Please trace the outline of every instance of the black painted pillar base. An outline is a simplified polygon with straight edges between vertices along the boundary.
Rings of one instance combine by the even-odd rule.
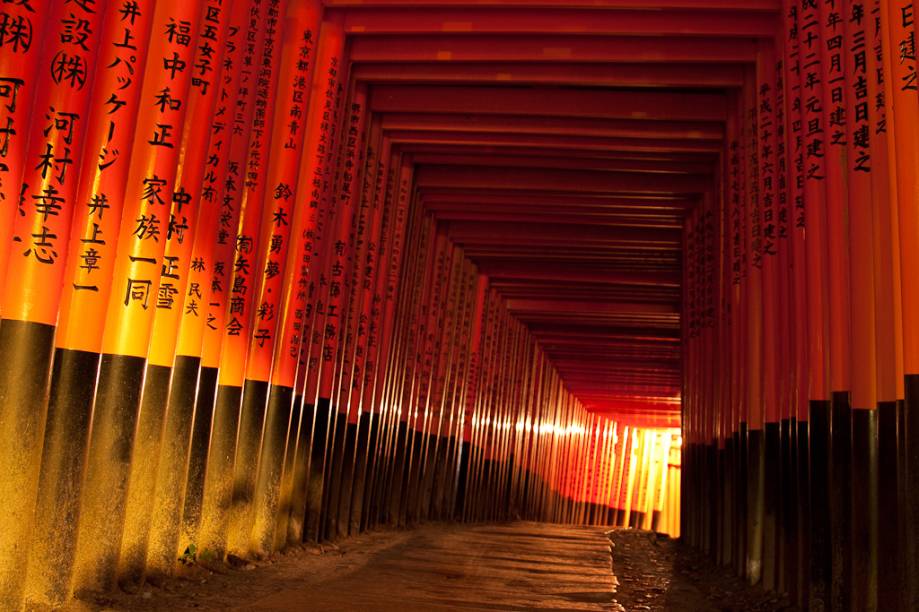
[[[724,447],[718,450],[718,462],[719,468],[718,481],[721,485],[721,490],[717,492],[720,506],[718,527],[720,543],[718,560],[721,565],[726,566],[730,565],[732,561],[732,553],[733,541],[731,527],[733,519],[733,439],[729,436],[725,441]]]
[[[899,595],[899,605],[902,610],[909,610],[910,593],[907,587],[909,564],[908,560],[910,555],[908,542],[911,528],[908,509],[909,483],[907,463],[907,455],[906,412],[908,404],[906,399],[898,400],[897,443],[897,458],[898,472],[897,491],[899,552],[898,561],[900,565],[898,589]]]
[[[429,519],[440,520],[445,519],[445,510],[452,473],[452,460],[455,450],[455,438],[448,434],[439,438],[432,455],[434,459],[434,464],[432,472],[432,488],[428,514]]]
[[[325,471],[325,460],[332,415],[329,399],[319,398],[316,404],[313,436],[310,451],[310,458],[308,476],[308,489],[304,535],[304,541],[319,542],[321,537],[321,518]]]
[[[176,565],[181,529],[182,512],[187,481],[189,450],[196,405],[195,398],[199,388],[200,357],[176,356],[174,363],[168,402],[164,422],[154,500],[154,508],[150,527],[147,566],[147,572],[172,573]]]
[[[779,585],[779,549],[778,544],[780,499],[782,494],[781,487],[781,453],[780,424],[776,422],[766,422],[764,428],[764,463],[763,528],[762,569],[762,587],[768,590],[777,590]]]
[[[878,577],[877,596],[878,610],[889,610],[893,611],[902,609],[901,602],[902,543],[900,533],[901,510],[898,493],[901,472],[898,462],[899,439],[898,441],[900,403],[895,401],[879,403],[877,411],[877,453],[878,499],[877,510],[880,521],[878,527]]]
[[[718,474],[716,457],[717,449],[714,443],[710,442],[702,445],[703,459],[703,486],[704,496],[700,499],[715,500],[717,496],[716,489],[719,481],[715,480]],[[704,550],[710,555],[717,550],[719,545],[717,524],[718,518],[718,507],[715,503],[705,506],[704,541]]]
[[[233,488],[233,475],[236,451],[236,441],[242,395],[242,388],[238,386],[218,384],[214,403],[213,420],[210,436],[204,485],[204,494],[202,506],[202,519],[197,543],[199,552],[222,559],[226,553],[230,513],[232,508]]]
[[[464,514],[466,503],[467,480],[469,475],[469,466],[470,442],[464,440],[461,446],[459,458],[459,462],[454,509],[454,516],[456,520],[461,520]]]
[[[210,438],[214,412],[218,379],[218,368],[202,367],[199,374],[199,381],[195,403],[184,504],[182,523],[182,537],[190,543],[196,543],[198,531],[200,525]]]
[[[74,560],[85,456],[88,443],[90,421],[100,358],[100,354],[59,348],[55,351],[36,507],[34,531],[30,552],[27,594],[35,604],[62,605],[68,597],[69,583]]]
[[[341,538],[348,535],[350,526],[351,504],[351,495],[354,482],[356,453],[359,431],[359,423],[353,423],[346,419],[344,430],[344,441],[338,499],[335,510],[336,516],[336,522],[335,537]]]
[[[798,589],[798,533],[797,518],[799,498],[798,492],[796,456],[797,420],[793,418],[781,420],[781,431],[782,473],[781,485],[782,489],[780,538],[781,548],[781,561],[780,590],[788,593],[792,601],[796,601]]]
[[[269,388],[269,382],[248,379],[244,382],[237,441],[231,518],[228,545],[230,550],[241,556],[249,555],[251,530],[254,522],[254,500],[257,476],[258,459]]]
[[[409,433],[410,441],[410,455],[404,476],[405,480],[403,487],[404,503],[401,510],[402,524],[411,525],[417,524],[421,520],[420,513],[421,499],[424,493],[422,479],[424,466],[426,459],[425,453],[427,446],[428,435],[423,430],[413,430]]]
[[[810,467],[809,476],[811,505],[810,512],[810,544],[809,549],[810,563],[808,597],[808,609],[817,612],[830,609],[830,590],[832,575],[832,566],[830,519],[831,508],[829,480],[831,409],[830,402],[811,400],[810,405]]]
[[[849,392],[834,392],[832,396],[831,436],[830,495],[831,512],[829,516],[831,532],[832,574],[830,602],[832,609],[850,610],[850,590],[852,582],[852,561],[850,552],[851,534],[851,476],[852,442],[851,423],[852,415]]]
[[[756,585],[762,582],[763,566],[764,516],[765,512],[764,501],[765,481],[765,435],[763,430],[750,428],[747,432],[747,454],[748,468],[747,491],[747,550],[745,576],[750,584]]]
[[[919,610],[919,374],[905,375],[905,401],[902,415],[903,423],[902,439],[904,443],[902,448],[904,467],[904,502],[901,502],[903,524],[905,532],[905,557],[903,590],[907,597],[906,610]]]
[[[365,513],[365,494],[369,478],[368,471],[372,448],[371,443],[378,425],[378,420],[372,412],[362,412],[359,418],[357,439],[355,449],[355,468],[350,497],[347,529],[349,534],[355,534],[362,530],[363,520]]]
[[[434,432],[423,436],[423,446],[419,454],[418,477],[418,493],[415,508],[415,513],[417,521],[427,521],[430,515],[431,505],[433,501],[438,448],[441,443],[440,436]]]
[[[383,443],[386,439],[386,432],[383,428],[387,422],[380,413],[374,413],[371,418],[372,425],[369,430],[367,463],[363,498],[361,522],[361,530],[365,531],[376,526],[379,520],[379,486],[382,476],[385,463],[385,451]]]
[[[809,600],[810,566],[810,531],[811,511],[810,488],[810,426],[809,421],[798,421],[795,443],[795,460],[797,495],[798,502],[796,506],[797,561],[796,566],[797,588],[797,604],[800,609],[805,609]]]
[[[300,405],[300,424],[296,446],[297,450],[294,459],[292,489],[286,536],[288,545],[301,544],[306,536],[305,530],[309,489],[309,472],[310,468],[316,410],[314,405],[305,403],[302,396],[295,396],[295,405]]]
[[[384,498],[385,502],[382,508],[385,522],[391,525],[402,525],[402,509],[406,491],[404,479],[404,473],[409,456],[408,442],[412,432],[406,421],[400,420],[397,425],[395,446],[393,448],[393,455],[387,478],[388,487],[384,490]]]
[[[878,500],[878,445],[878,413],[874,410],[856,409],[852,411],[851,430],[851,526],[849,554],[852,567],[851,594],[851,607],[855,610],[877,610],[877,592],[878,576],[877,572]]]
[[[162,440],[173,368],[148,363],[144,375],[141,401],[134,438],[126,505],[124,529],[118,562],[119,582],[123,585],[139,584],[145,575],[150,529],[155,501],[155,491]]]
[[[284,459],[287,446],[294,392],[292,386],[272,385],[269,392],[264,420],[261,448],[259,452],[257,467],[256,494],[253,506],[254,522],[251,539],[253,548],[257,554],[267,554],[273,551],[280,499]]]
[[[340,412],[337,406],[330,404],[331,418],[331,429],[328,436],[329,444],[326,454],[325,481],[324,494],[322,504],[322,524],[321,539],[326,540],[337,538],[338,524],[337,508],[340,494],[342,462],[343,462],[345,429],[347,424],[347,414]]]
[[[123,532],[130,465],[144,378],[145,359],[131,356],[103,354],[101,358],[97,390],[93,411],[88,457],[83,490],[74,583],[76,590],[104,590],[114,586]]]
[[[736,436],[737,462],[735,495],[735,537],[737,543],[735,557],[735,572],[741,576],[746,576],[746,565],[748,534],[747,529],[747,509],[748,505],[747,494],[749,476],[748,453],[748,431],[746,422],[741,422]]]

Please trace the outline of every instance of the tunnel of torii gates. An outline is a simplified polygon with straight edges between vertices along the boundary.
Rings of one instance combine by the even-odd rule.
[[[755,583],[787,593],[807,609],[919,610],[919,150],[915,2],[898,0],[2,0],[0,24],[0,607],[62,603],[75,594],[175,572],[178,562],[267,554],[304,541],[330,540],[377,526],[512,518],[648,528],[680,536]]]

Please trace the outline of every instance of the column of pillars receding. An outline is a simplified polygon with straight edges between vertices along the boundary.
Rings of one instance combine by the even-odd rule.
[[[0,124],[9,126],[0,162],[0,474],[0,601],[3,608],[64,603],[73,593],[172,574],[184,563],[221,563],[229,553],[247,558],[384,525],[404,525],[432,519],[499,520],[515,517],[594,524],[618,523],[678,533],[679,436],[675,430],[621,425],[587,410],[568,388],[535,338],[428,208],[415,184],[415,162],[368,103],[373,85],[356,74],[341,14],[314,0],[29,2],[3,4],[3,18],[29,27],[29,42],[0,39]]]

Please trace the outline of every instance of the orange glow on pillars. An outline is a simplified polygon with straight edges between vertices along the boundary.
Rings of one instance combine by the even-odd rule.
[[[745,140],[748,144],[746,152],[747,208],[747,273],[745,286],[747,326],[746,348],[748,357],[747,368],[747,389],[746,420],[751,429],[761,429],[763,421],[763,331],[762,326],[763,314],[761,258],[762,254],[761,187],[759,183],[759,165],[757,144],[758,140],[756,116],[756,100],[752,87],[747,87],[749,97],[744,104],[744,111],[746,118],[744,129]]]
[[[764,417],[766,422],[776,423],[780,416],[779,346],[780,318],[778,254],[779,244],[778,194],[779,170],[776,157],[777,145],[775,61],[775,57],[771,43],[764,43],[757,64],[757,117],[756,121],[759,171],[759,190],[761,222],[761,248],[760,260],[762,268],[763,338]]]
[[[266,262],[260,258],[260,252],[266,248],[263,240],[267,224],[272,221],[269,203],[273,193],[266,184],[274,120],[276,105],[269,103],[270,97],[278,91],[280,79],[279,59],[282,51],[278,37],[280,22],[286,13],[288,2],[283,0],[275,6],[266,7],[266,22],[273,22],[271,27],[259,27],[257,40],[261,47],[260,70],[243,71],[243,85],[249,90],[253,118],[243,164],[231,163],[226,189],[227,195],[238,192],[240,221],[234,236],[230,227],[222,228],[229,233],[222,238],[230,244],[218,250],[225,259],[219,259],[217,265],[224,264],[225,277],[219,278],[215,275],[212,282],[220,284],[225,296],[225,309],[220,349],[213,334],[206,333],[203,365],[219,354],[219,382],[221,386],[242,387],[246,377],[252,334],[257,284]],[[272,36],[265,34],[269,28]]]
[[[467,260],[461,263],[461,283],[462,305],[458,320],[454,340],[456,347],[456,356],[448,374],[448,388],[446,392],[449,399],[449,435],[454,442],[460,440],[464,430],[465,390],[463,384],[470,370],[470,350],[473,342],[472,331],[476,296],[477,275],[474,265]],[[526,425],[531,423],[532,415],[526,414]],[[534,370],[534,376],[538,373]]]
[[[366,124],[359,159],[359,173],[356,168],[355,176],[359,178],[359,193],[356,197],[356,209],[352,224],[351,238],[353,245],[348,284],[351,288],[348,292],[343,336],[340,347],[338,387],[334,392],[337,398],[334,403],[347,407],[349,425],[357,425],[361,412],[360,402],[351,400],[360,382],[360,374],[357,370],[359,358],[357,350],[366,333],[366,325],[360,322],[365,319],[364,311],[365,307],[364,298],[365,286],[369,289],[373,284],[372,279],[366,277],[368,252],[376,243],[377,238],[373,236],[375,211],[372,187],[376,176],[378,145],[381,135],[381,123],[377,120]]]
[[[414,246],[414,257],[408,258],[415,263],[411,283],[403,294],[406,299],[403,327],[404,331],[400,349],[400,358],[401,368],[397,372],[398,381],[394,391],[400,402],[401,420],[413,425],[415,416],[414,389],[419,351],[421,319],[419,304],[424,302],[423,297],[431,287],[430,272],[433,268],[431,250],[433,229],[433,222],[422,213],[419,206],[416,213],[417,219],[418,242]]]
[[[787,71],[783,38],[781,34],[775,39],[775,100],[774,111],[776,135],[774,140],[776,169],[775,178],[775,232],[777,239],[778,326],[778,384],[779,418],[786,421],[794,418],[796,390],[795,384],[797,363],[795,350],[794,319],[794,272],[792,264],[793,247],[792,242],[794,203],[792,183],[794,179],[791,169],[791,156],[786,137],[789,127],[785,82]],[[782,446],[787,440],[790,448],[791,439],[782,433]]]
[[[869,47],[867,36],[867,17],[858,22],[847,20],[844,56],[848,75],[846,91],[847,125],[847,148],[848,220],[851,275],[851,336],[852,408],[871,409],[876,408],[877,396],[875,300],[875,282],[873,210],[876,206],[872,186],[871,137],[870,110],[874,103],[870,98],[866,79],[876,77],[869,73],[867,56],[873,52]],[[865,2],[854,0],[849,5],[850,10],[858,6],[864,15]]]
[[[887,105],[874,102],[869,109],[870,123],[871,191],[873,195],[873,230],[876,324],[877,391],[879,402],[893,402],[903,398],[902,341],[899,255],[900,257],[899,233],[896,227],[897,219],[895,164],[890,164],[890,153],[895,144],[887,135],[893,131],[893,117]],[[889,53],[880,0],[868,3],[873,7],[869,12],[871,22],[867,28],[867,38],[873,51],[867,55],[868,89],[869,100],[892,99],[892,85],[884,75],[890,73]]]
[[[738,431],[745,399],[743,380],[743,367],[745,355],[742,350],[745,332],[743,322],[744,309],[742,281],[745,274],[745,222],[743,163],[743,147],[740,141],[741,133],[738,105],[732,96],[726,127],[727,147],[725,154],[727,161],[727,170],[725,176],[727,187],[727,206],[729,218],[729,226],[725,231],[729,235],[730,245],[728,263],[729,267],[730,333],[731,373],[729,416],[731,425],[734,431]]]
[[[110,295],[117,243],[116,239],[121,224],[132,144],[135,136],[135,126],[142,101],[140,97],[142,81],[135,73],[146,61],[153,15],[152,7],[146,7],[138,14],[122,13],[106,22],[98,62],[103,68],[96,77],[94,100],[90,107],[86,140],[87,160],[93,159],[98,161],[83,164],[76,200],[78,208],[73,220],[56,339],[56,346],[92,352],[100,352],[105,319],[97,314],[103,311]],[[134,49],[127,49],[122,46],[124,37],[131,38]]]
[[[888,79],[891,95],[887,97],[888,120],[897,130],[888,133],[888,139],[893,141],[896,180],[897,224],[900,234],[900,254],[903,342],[903,366],[905,375],[919,374],[919,285],[913,277],[913,271],[919,268],[919,243],[909,237],[919,235],[919,166],[919,141],[910,136],[919,133],[919,98],[917,94],[917,67],[915,58],[900,52],[901,45],[915,36],[915,15],[911,2],[904,0],[882,1],[882,10],[887,10],[888,40],[884,50],[891,69]]]
[[[412,180],[412,169],[410,164],[396,164],[393,175],[398,180],[394,186],[396,207],[394,231],[390,255],[385,261],[387,267],[381,270],[381,278],[385,278],[383,289],[383,305],[379,325],[380,340],[376,358],[376,373],[373,385],[369,391],[374,406],[381,406],[387,378],[392,371],[391,367],[393,354],[395,320],[397,292],[400,288],[399,284],[406,238],[409,227],[409,186]]]
[[[809,330],[807,298],[808,294],[805,231],[806,217],[805,194],[805,152],[803,142],[804,131],[801,74],[801,48],[797,7],[792,6],[795,0],[785,0],[782,7],[786,16],[784,27],[785,45],[784,93],[786,125],[785,139],[789,174],[789,220],[790,226],[793,308],[793,337],[795,370],[794,383],[794,415],[799,422],[806,422],[808,418],[808,336]]]
[[[229,23],[228,10],[221,6],[221,0],[207,0],[201,18],[204,25],[191,67],[193,78],[187,101],[186,119],[181,129],[181,148],[180,159],[176,169],[173,207],[165,237],[166,243],[152,333],[153,340],[148,355],[149,362],[154,365],[172,367],[190,274],[193,270],[192,257],[199,220],[203,212],[209,217],[214,198],[205,199],[203,190],[211,141],[221,139],[224,123],[213,115],[218,99],[219,83]]]
[[[251,125],[251,116],[247,116],[253,105],[239,94],[245,77],[242,67],[246,45],[246,24],[250,14],[257,11],[257,0],[234,0],[229,17],[229,39],[223,59],[223,73],[219,83],[213,84],[218,93],[218,101],[214,110],[215,117],[219,119],[219,125],[212,127],[204,171],[200,184],[200,210],[191,250],[187,290],[184,294],[176,351],[177,356],[202,356],[206,330],[217,332],[223,319],[219,322],[211,320],[221,309],[215,308],[215,303],[222,303],[223,291],[213,291],[212,279],[217,272],[217,262],[221,261],[221,270],[225,270],[227,263],[218,254],[231,248],[230,229],[239,226],[239,201],[228,187],[231,175],[230,169],[239,167],[248,139],[248,131],[242,125]],[[206,367],[217,367],[217,362],[201,363]]]
[[[719,369],[717,373],[718,408],[716,424],[719,448],[724,448],[734,431],[731,399],[733,382],[732,343],[732,327],[730,319],[732,291],[732,241],[731,224],[732,207],[731,194],[728,184],[730,180],[730,144],[726,142],[722,151],[719,172],[721,187],[718,193],[719,201],[716,238],[718,251],[714,274],[718,280],[717,295],[718,301],[715,307]]]
[[[412,204],[406,252],[406,268],[402,272],[402,283],[397,296],[399,307],[395,328],[397,335],[394,340],[393,363],[389,376],[387,393],[391,401],[398,404],[398,415],[394,415],[396,423],[407,420],[409,413],[407,394],[411,367],[417,320],[416,313],[417,296],[422,287],[422,279],[426,268],[427,258],[421,255],[430,248],[431,225],[424,216],[421,207]]]
[[[819,35],[820,21],[818,11],[812,8],[802,9],[799,20],[801,82],[800,103],[803,108],[804,132],[804,182],[807,279],[809,400],[829,400],[829,355],[825,349],[829,332],[828,297],[826,250],[826,208],[827,204],[825,186],[826,177],[825,148],[829,136],[823,115],[822,58],[821,39]]]
[[[879,8],[881,21],[881,41],[883,57],[885,111],[887,122],[887,155],[890,180],[891,239],[899,248],[894,254],[894,342],[897,372],[897,399],[904,399],[904,375],[915,371],[919,348],[906,335],[916,328],[907,312],[916,305],[919,291],[913,282],[906,278],[917,257],[916,253],[910,254],[913,240],[905,228],[914,227],[919,215],[907,202],[915,202],[919,190],[913,170],[919,162],[919,146],[916,142],[916,136],[919,131],[919,119],[916,107],[919,101],[916,91],[908,88],[909,83],[915,76],[917,67],[906,58],[900,59],[900,43],[915,35],[915,15],[908,2],[881,0]]]
[[[156,4],[151,39],[140,98],[141,108],[134,137],[115,262],[102,339],[103,357],[94,407],[78,541],[75,585],[79,588],[101,588],[111,583],[116,572],[117,554],[124,525],[129,462],[121,457],[131,452],[144,378],[139,375],[148,352],[170,219],[178,206],[173,207],[174,181],[179,158],[180,132],[184,121],[201,7],[187,2],[169,1]]]
[[[189,282],[201,282],[206,289],[198,324],[184,322],[179,341],[180,354],[195,354],[200,328],[202,367],[220,368],[220,384],[224,384],[224,375],[232,366],[234,374],[242,368],[242,360],[230,347],[231,340],[224,340],[239,330],[227,325],[230,299],[238,294],[241,289],[235,286],[234,259],[238,235],[256,236],[261,213],[260,203],[249,202],[249,192],[253,181],[249,174],[248,156],[250,149],[257,152],[261,146],[259,140],[265,132],[265,110],[258,108],[258,77],[265,78],[267,70],[272,75],[273,41],[266,55],[266,22],[269,7],[258,0],[252,0],[242,16],[244,42],[237,63],[237,73],[228,93],[235,102],[234,110],[227,119],[227,128],[230,132],[229,145],[225,152],[226,168],[218,184],[219,212],[209,230],[213,237],[211,266],[191,271]],[[241,373],[226,380],[242,380]],[[253,134],[253,124],[258,122],[260,129]],[[189,306],[188,300],[197,298],[192,295],[186,298],[186,312]],[[237,1],[233,9],[241,9],[243,4]],[[252,66],[264,66],[258,72]],[[206,173],[206,180],[210,183],[210,175]],[[236,23],[236,15],[230,19]]]
[[[4,318],[56,325],[71,223],[76,202],[78,181],[96,64],[94,55],[99,46],[103,12],[80,7],[72,8],[60,3],[47,18],[48,23],[60,24],[60,31],[55,29],[41,59],[41,74],[50,75],[38,85],[32,106],[35,110],[29,127],[21,126],[23,140],[28,133],[28,145],[21,157],[23,168],[21,196],[17,193],[12,200],[20,206],[19,214],[14,215],[5,284],[17,290],[3,292],[0,310]],[[79,39],[61,34],[67,26],[63,22],[75,11],[87,22],[85,35]],[[9,95],[16,93],[16,112],[20,111],[19,103],[30,105],[27,99],[19,100],[16,83],[11,83]],[[32,30],[44,29],[45,23],[36,22]],[[27,16],[20,15],[11,19],[30,20]],[[67,70],[70,59],[77,68]],[[13,105],[10,98],[6,111]]]
[[[449,267],[451,256],[451,249],[446,238],[446,229],[439,225],[432,255],[431,266],[431,292],[422,302],[423,306],[420,312],[422,316],[419,343],[420,351],[415,371],[415,381],[416,389],[413,399],[415,407],[415,418],[412,424],[415,430],[427,433],[427,428],[430,415],[430,406],[431,382],[438,357],[436,347],[441,331],[439,324],[442,310],[438,307],[444,304],[448,291],[448,276],[446,271]]]
[[[22,29],[24,36],[5,38],[0,47],[0,131],[0,287],[7,287],[6,277],[8,264],[11,253],[11,242],[22,185],[31,116],[36,107],[33,100],[42,85],[37,77],[39,63],[44,46],[42,41],[47,28],[42,27],[49,18],[50,1],[44,0],[40,2],[24,3],[5,3],[0,14],[2,18]],[[0,302],[0,315],[4,315],[3,306]]]
[[[845,87],[846,69],[843,46],[845,21],[840,9],[821,3],[820,17],[822,25],[822,35],[820,41],[822,56],[822,69],[825,169],[826,173],[827,249],[829,292],[829,346],[831,391],[850,391],[851,383],[849,357],[851,353],[850,324],[851,319],[849,261],[849,238],[846,226],[848,211],[848,186],[845,179],[846,159],[846,122]]]
[[[319,213],[311,218],[315,234],[314,250],[310,260],[312,289],[311,312],[307,340],[310,347],[304,351],[308,355],[304,399],[309,404],[314,405],[318,397],[329,399],[319,391],[319,377],[327,375],[331,382],[331,372],[320,374],[332,366],[333,360],[326,361],[324,335],[329,306],[329,280],[327,270],[327,261],[338,235],[332,222],[339,222],[336,170],[343,138],[340,132],[347,129],[348,122],[344,118],[342,94],[343,83],[347,82],[347,71],[343,64],[344,42],[340,21],[325,21],[322,29],[329,28],[331,38],[328,48],[320,48],[310,113],[319,126],[319,131],[305,148],[312,171],[310,178],[310,206]],[[328,163],[321,163],[326,157]]]
[[[362,310],[357,323],[358,336],[355,350],[353,372],[354,381],[350,395],[350,402],[362,411],[372,411],[377,408],[368,400],[368,387],[372,388],[376,369],[376,354],[380,343],[379,334],[380,319],[383,308],[383,282],[386,276],[383,265],[388,259],[393,239],[392,232],[396,222],[394,206],[385,211],[386,179],[389,173],[391,149],[389,141],[382,142],[382,125],[379,124],[380,133],[372,137],[371,141],[376,149],[376,166],[371,173],[373,181],[370,188],[373,212],[371,220],[370,237],[364,262],[360,269],[362,289]]]
[[[321,244],[320,227],[320,196],[316,190],[316,182],[329,171],[331,155],[323,155],[329,135],[327,126],[322,125],[321,114],[328,98],[320,93],[328,90],[320,85],[327,82],[333,59],[340,52],[341,36],[335,24],[323,21],[320,31],[318,56],[311,75],[312,91],[304,118],[304,136],[303,149],[296,181],[296,192],[300,201],[295,209],[291,239],[295,241],[293,254],[288,258],[278,329],[280,340],[276,348],[275,364],[271,380],[274,385],[295,385],[295,397],[303,397],[309,356],[312,296],[316,286],[314,254]]]
[[[294,4],[299,10],[289,18],[282,45],[278,95],[283,97],[275,116],[270,143],[272,147],[265,184],[264,207],[258,256],[252,258],[253,272],[259,278],[252,313],[254,318],[246,369],[246,380],[267,381],[289,387],[294,385],[296,364],[299,356],[299,333],[290,334],[288,329],[296,309],[296,301],[306,281],[301,276],[302,257],[310,241],[305,235],[310,206],[309,191],[304,184],[301,162],[309,152],[312,123],[298,124],[296,117],[306,103],[311,109],[314,104],[308,84],[314,81],[323,67],[324,47],[334,50],[341,44],[334,38],[334,32],[323,29],[319,34],[319,50],[314,52],[313,43],[320,12],[318,4],[310,1]]]
[[[338,339],[344,336],[343,326],[347,314],[345,298],[350,288],[350,277],[354,247],[349,237],[356,210],[356,199],[354,192],[359,191],[360,161],[368,111],[366,107],[366,88],[359,86],[355,89],[353,101],[343,111],[343,132],[340,137],[343,170],[338,186],[341,192],[335,194],[335,227],[330,237],[335,236],[328,254],[328,258],[323,267],[328,279],[328,299],[322,332],[324,339],[322,353],[322,364],[318,390],[320,398],[332,398],[334,375],[338,374]],[[341,412],[347,411],[347,406],[335,406]]]
[[[442,254],[437,272],[435,307],[430,310],[437,316],[428,319],[427,345],[424,354],[431,356],[426,361],[422,374],[421,391],[418,402],[424,416],[421,430],[428,435],[437,435],[440,424],[440,412],[437,400],[439,391],[438,384],[441,368],[445,366],[445,361],[448,357],[450,339],[446,332],[450,323],[449,316],[455,296],[457,284],[455,275],[457,250],[453,244],[448,242]],[[504,416],[498,419],[504,424]]]
[[[201,504],[201,520],[197,535],[197,547],[221,555],[226,551],[234,487],[233,471],[238,437],[241,396],[245,362],[245,335],[240,331],[239,311],[229,309],[250,294],[249,275],[239,278],[234,267],[237,245],[249,255],[256,246],[239,237],[256,240],[262,211],[261,204],[252,193],[263,180],[266,166],[260,162],[271,107],[267,97],[276,84],[277,65],[276,36],[282,2],[252,1],[243,17],[242,43],[232,92],[233,111],[227,122],[231,134],[226,171],[220,186],[220,214],[214,225],[213,266],[206,273],[207,289],[206,306],[201,313],[202,327],[201,367],[218,369],[218,382],[213,410]],[[194,330],[180,332],[190,345],[194,342]]]
[[[117,252],[103,338],[103,351],[112,354],[147,357],[170,221],[179,208],[173,197],[179,155],[180,131],[185,119],[193,58],[192,35],[173,28],[166,19],[159,20],[164,11],[169,11],[168,18],[194,33],[201,8],[180,2],[176,6],[164,5],[156,14],[141,99],[142,107],[150,111],[140,113],[134,141]]]
[[[384,138],[381,164],[378,171],[375,197],[376,205],[382,212],[380,237],[375,267],[375,277],[366,343],[367,349],[364,360],[364,381],[362,385],[360,403],[366,409],[382,415],[386,408],[375,400],[377,396],[377,387],[383,388],[388,373],[389,353],[383,346],[389,346],[389,338],[384,337],[383,328],[387,310],[386,296],[391,262],[395,257],[401,259],[401,245],[399,239],[405,230],[406,212],[399,207],[393,196],[401,164],[401,156],[393,152],[390,140]]]
[[[66,7],[61,3],[33,10],[30,3],[19,2],[15,8],[6,2],[0,15],[3,27],[0,60],[9,70],[0,81],[0,131],[0,180],[7,181],[0,196],[15,188],[15,196],[0,205],[0,236],[3,240],[0,276],[6,284],[0,288],[0,311],[5,321],[0,324],[4,370],[0,380],[0,438],[4,439],[0,461],[5,476],[0,485],[5,506],[0,531],[0,607],[19,609],[26,580],[25,570],[36,524],[35,507],[44,490],[39,491],[53,358],[53,340],[66,261],[71,220],[75,211],[90,103],[98,101],[91,95],[100,40],[112,44],[101,35],[106,11],[89,6]],[[85,26],[77,36],[71,35],[70,24],[77,20]],[[20,74],[19,68],[31,68],[32,74]],[[11,217],[6,215],[7,205],[14,207]]]
[[[488,288],[488,278],[480,273],[478,277],[475,292],[475,304],[472,317],[472,327],[468,375],[465,393],[466,402],[464,412],[463,440],[467,442],[471,441],[473,431],[472,424],[475,412],[475,405],[477,397],[477,386],[482,358],[481,350],[483,334],[483,320],[486,314],[485,305]]]

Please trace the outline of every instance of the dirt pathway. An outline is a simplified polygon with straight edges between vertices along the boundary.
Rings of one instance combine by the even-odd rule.
[[[661,538],[652,533],[617,529],[609,533],[613,545],[613,570],[618,583],[614,597],[620,608],[632,612],[664,610],[671,612],[754,612],[793,611],[786,597],[752,587],[725,568],[719,567],[700,553],[667,538]]]
[[[681,612],[793,610],[785,598],[754,588],[676,542],[644,532],[552,525],[523,522],[497,525],[434,524],[407,531],[381,531],[350,538],[336,545],[303,547],[271,559],[205,568],[200,566],[184,567],[182,576],[140,588],[132,593],[118,592],[88,598],[69,607],[72,612],[111,610],[164,611],[168,610],[335,611],[557,610],[631,612],[662,610]]]
[[[189,568],[183,578],[171,579],[158,586],[147,585],[134,594],[118,593],[95,597],[75,604],[74,610],[243,610],[260,611],[359,610],[363,611],[482,610],[564,610],[597,611],[613,610],[609,544],[603,529],[519,523],[507,525],[429,525],[410,531],[392,531],[367,534],[346,540],[336,547],[301,549],[275,559],[212,572],[200,567]]]

